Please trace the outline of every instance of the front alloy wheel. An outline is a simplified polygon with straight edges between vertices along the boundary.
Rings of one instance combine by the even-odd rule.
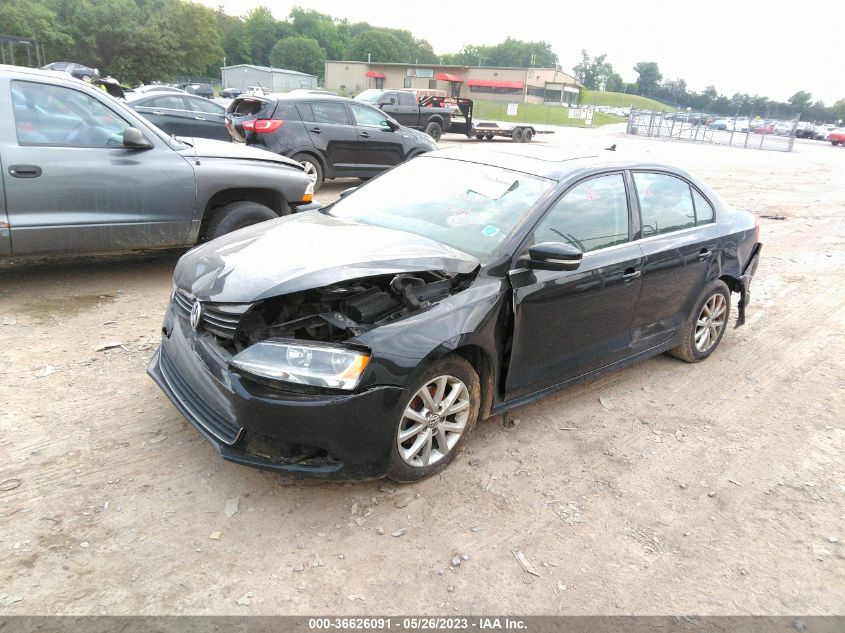
[[[397,440],[399,453],[406,464],[418,468],[433,465],[445,457],[457,443],[466,428],[470,409],[469,393],[465,384],[453,376],[439,376],[420,388],[405,409],[398,431]]]
[[[403,408],[398,412],[387,475],[392,480],[405,483],[418,481],[440,472],[452,461],[474,425],[479,414],[481,388],[478,374],[466,359],[456,354],[451,354],[427,364],[407,387]]]

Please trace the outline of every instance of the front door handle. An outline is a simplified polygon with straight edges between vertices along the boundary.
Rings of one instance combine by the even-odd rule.
[[[369,138],[370,134],[367,132],[363,132],[359,135],[363,138]]]
[[[702,248],[698,256],[698,257],[700,261],[704,261],[706,260],[712,255],[712,251],[706,248]]]
[[[623,283],[629,283],[633,281],[641,276],[642,272],[641,270],[636,270],[629,268],[623,273],[622,277]]]
[[[42,169],[36,165],[11,165],[8,169],[10,175],[19,178],[34,178],[39,177],[42,173]]]
[[[161,111],[157,111],[153,110],[152,113],[153,115],[164,116],[165,114],[165,113]]]
[[[205,121],[207,120],[203,117],[199,116],[194,116],[194,119],[197,120],[201,121]]]
[[[312,127],[314,128],[310,128],[309,131],[314,133],[319,134],[323,131],[322,130],[320,127]]]

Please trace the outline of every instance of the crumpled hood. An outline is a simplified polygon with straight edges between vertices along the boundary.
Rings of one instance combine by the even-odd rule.
[[[179,151],[186,158],[198,157],[203,158],[213,158],[255,160],[291,166],[301,171],[301,165],[292,159],[264,150],[243,144],[203,138],[189,137],[184,141],[193,145]]]
[[[312,210],[244,228],[202,245],[188,252],[179,260],[174,275],[175,284],[203,301],[246,303],[302,290],[320,287],[346,280],[377,275],[430,270],[442,270],[452,273],[469,273],[479,266],[479,260],[467,254],[430,239],[401,231],[349,222]]]

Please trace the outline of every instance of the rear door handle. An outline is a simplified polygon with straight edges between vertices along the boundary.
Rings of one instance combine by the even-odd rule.
[[[42,169],[36,165],[11,165],[8,169],[10,175],[19,178],[34,178],[39,177],[42,173]]]
[[[702,248],[698,256],[698,257],[700,261],[704,261],[709,258],[712,254],[712,251],[706,248]]]
[[[323,131],[322,130],[320,127],[312,127],[314,128],[310,128],[309,131],[314,133],[319,134]]]
[[[203,121],[207,120],[205,118],[198,116],[194,116],[195,121],[196,120]]]
[[[359,135],[363,138],[369,138],[370,134],[366,132],[363,132]]]
[[[152,114],[160,116],[164,116],[165,113],[161,111],[152,110]]]
[[[641,276],[642,272],[641,270],[626,269],[625,273],[623,273],[622,278],[623,282],[628,283],[633,281]]]

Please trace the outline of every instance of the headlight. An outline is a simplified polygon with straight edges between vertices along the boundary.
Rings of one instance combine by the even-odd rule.
[[[287,341],[282,339],[268,339],[253,345],[237,355],[230,362],[230,366],[252,375],[297,384],[348,390],[354,389],[370,359],[369,354],[343,347]]]

